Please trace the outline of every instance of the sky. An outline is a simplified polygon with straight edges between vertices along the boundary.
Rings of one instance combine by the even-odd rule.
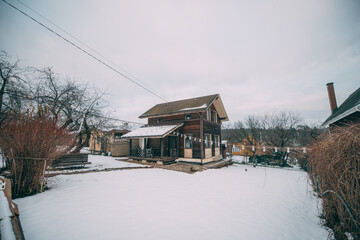
[[[263,1],[221,0],[217,1],[161,0],[114,0],[98,1],[92,0],[62,1],[28,0],[6,0],[20,9],[109,64],[115,63],[118,70],[133,77],[168,101],[172,101],[219,93],[231,122],[243,119],[247,116],[291,111],[300,114],[307,124],[322,123],[331,113],[325,84],[333,81],[338,105],[360,86],[360,0],[271,0]],[[50,66],[63,77],[68,77],[82,83],[87,83],[107,93],[105,97],[113,117],[143,123],[138,117],[154,105],[164,101],[111,70],[1,1],[0,2],[0,49],[21,60],[21,65],[42,68]],[[22,3],[39,13],[81,41],[75,40],[27,8]],[[83,43],[111,61],[106,60],[86,47]]]

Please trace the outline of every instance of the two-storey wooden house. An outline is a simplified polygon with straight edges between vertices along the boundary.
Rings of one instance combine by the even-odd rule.
[[[153,107],[140,116],[139,118],[148,118],[148,123],[146,126],[139,128],[122,136],[121,138],[130,139],[130,148],[132,139],[139,139],[140,148],[130,151],[130,158],[139,160],[158,161],[165,163],[171,162],[175,160],[203,164],[215,161],[222,159],[221,150],[221,122],[228,121],[228,117],[219,94],[206,96],[183,100],[158,104]]]

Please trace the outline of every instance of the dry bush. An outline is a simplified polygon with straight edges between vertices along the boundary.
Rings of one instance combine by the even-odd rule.
[[[350,233],[354,239],[360,239],[360,233],[359,229],[360,223],[360,135],[360,125],[351,125],[353,126],[331,129],[331,133],[326,133],[321,136],[320,140],[315,143],[311,149],[309,163],[309,173],[313,182],[314,186],[319,193],[323,193],[329,189],[335,192],[329,192],[323,196],[323,215],[326,225],[333,229],[336,239],[347,239],[344,233]],[[345,205],[347,205],[356,223],[355,224]],[[345,204],[341,201],[341,197],[344,200]]]
[[[5,157],[7,167],[10,171],[10,177],[13,182],[13,197],[21,197],[39,192],[42,187],[45,168],[50,162],[66,152],[74,140],[74,136],[65,129],[61,129],[55,120],[47,116],[36,116],[34,117],[29,114],[26,114],[19,117],[15,117],[3,124],[0,130],[0,145],[2,152]]]

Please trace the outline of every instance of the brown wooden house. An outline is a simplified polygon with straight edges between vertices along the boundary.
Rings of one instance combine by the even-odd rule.
[[[123,135],[122,138],[126,139],[130,139],[130,149],[134,139],[139,139],[139,147],[135,151],[130,150],[130,158],[139,160],[158,161],[165,163],[176,161],[180,161],[203,164],[215,161],[222,159],[221,150],[221,122],[228,121],[228,117],[219,94],[206,96],[183,100],[158,104],[147,111],[138,118],[148,118],[148,124],[145,126]]]

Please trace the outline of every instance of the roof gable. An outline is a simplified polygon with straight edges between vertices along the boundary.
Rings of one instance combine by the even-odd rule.
[[[204,111],[210,106],[214,103],[214,105],[220,117],[224,120],[228,120],[228,118],[219,94],[215,94],[213,95],[205,96],[194,98],[176,101],[159,104],[156,105],[138,117],[141,118],[158,117],[162,116],[178,114],[194,112]]]
[[[360,88],[359,88],[349,96],[339,107],[335,109],[331,115],[330,115],[322,125],[323,126],[334,123],[335,122],[340,120],[356,111],[360,111]]]

